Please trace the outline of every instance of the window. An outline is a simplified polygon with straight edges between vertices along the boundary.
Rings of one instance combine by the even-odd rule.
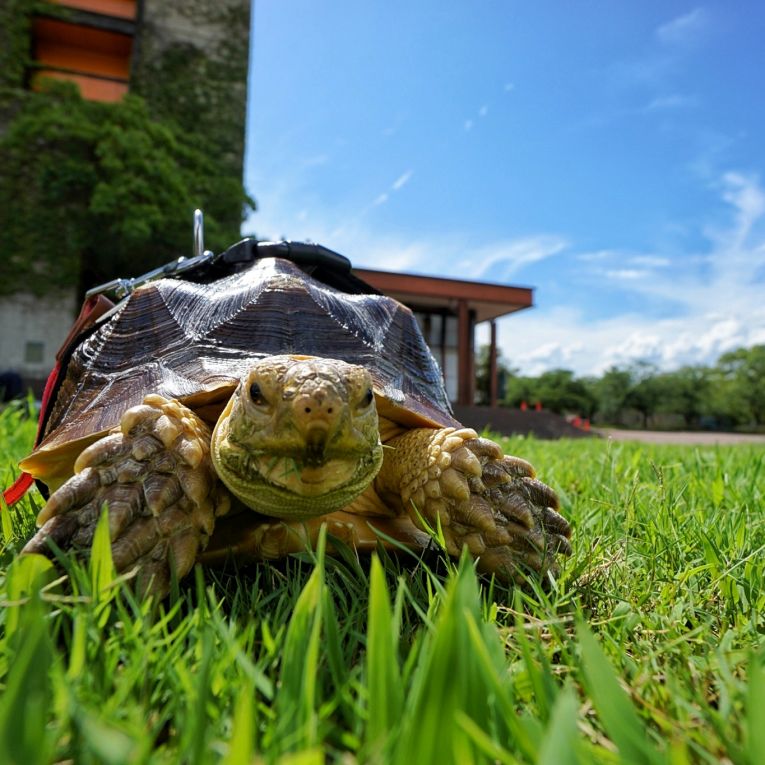
[[[36,341],[27,341],[25,345],[24,360],[26,364],[42,364],[44,359],[44,343]]]
[[[424,337],[441,369],[448,397],[451,401],[456,401],[458,396],[458,318],[445,312],[437,313],[418,311],[415,315]]]
[[[79,9],[103,15],[134,20],[137,14],[137,5],[136,0],[51,0],[56,4]]]
[[[127,92],[132,48],[132,39],[130,35],[49,18],[37,17],[33,24],[34,54],[36,68],[32,80],[33,89],[39,88],[44,78],[64,79],[76,83],[84,97],[92,100],[111,101],[119,100]]]

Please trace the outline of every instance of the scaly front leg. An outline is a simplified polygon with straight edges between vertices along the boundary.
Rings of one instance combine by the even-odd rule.
[[[118,428],[83,451],[75,463],[75,475],[54,492],[38,516],[39,530],[22,551],[50,555],[49,539],[64,550],[89,551],[102,506],[107,505],[114,565],[119,573],[138,566],[138,590],[163,596],[168,591],[173,571],[179,579],[190,571],[200,550],[204,549],[213,530],[215,516],[227,512],[230,497],[214,473],[210,457],[210,429],[200,418],[180,403],[154,394],[144,398],[144,403],[125,412]]]
[[[477,436],[472,429],[432,429],[422,428],[409,431],[387,442],[383,466],[376,480],[376,489],[384,501],[400,505],[416,524],[421,525],[419,515],[434,528],[440,522],[448,553],[458,556],[465,544],[474,556],[479,557],[479,567],[509,580],[517,578],[520,571],[531,569],[541,573],[554,568],[556,553],[570,554],[570,526],[557,511],[559,501],[552,489],[535,479],[532,465],[518,458],[503,455],[502,449],[494,442]]]

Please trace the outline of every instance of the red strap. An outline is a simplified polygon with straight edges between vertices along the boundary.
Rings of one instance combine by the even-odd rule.
[[[2,496],[6,506],[10,507],[21,499],[34,484],[34,479],[30,474],[23,472],[10,487],[3,492]]]
[[[56,385],[61,369],[61,362],[57,360],[51,372],[48,377],[43,391],[37,432],[35,440],[35,447],[41,441],[43,423],[49,407],[51,397]]]
[[[21,499],[34,484],[34,478],[26,472],[22,472],[21,474],[11,486],[3,492],[3,499],[7,507],[10,507]],[[46,414],[52,393],[54,389],[60,372],[61,366],[59,361],[57,361],[47,379],[42,398],[35,445],[39,444],[44,419]]]
[[[42,397],[37,433],[35,440],[35,446],[39,445],[42,435],[42,429],[51,401],[61,369],[61,361],[67,354],[70,347],[81,331],[113,306],[112,302],[100,295],[87,299],[82,307],[80,313],[56,357],[56,362],[46,382]],[[3,492],[3,499],[6,505],[10,507],[21,499],[34,484],[34,479],[30,474],[23,472],[11,486]]]

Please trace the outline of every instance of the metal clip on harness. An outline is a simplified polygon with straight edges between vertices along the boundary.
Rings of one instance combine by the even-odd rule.
[[[182,256],[169,263],[154,269],[138,277],[128,279],[118,278],[105,283],[86,291],[86,299],[101,294],[108,294],[117,298],[122,299],[144,284],[162,278],[173,277],[215,262],[220,257],[209,250],[204,250],[204,228],[203,213],[198,208],[194,212],[194,255],[190,258]]]
[[[308,274],[332,287],[348,293],[378,293],[375,289],[355,276],[349,259],[323,246],[312,243],[286,241],[276,242],[262,241],[249,237],[237,242],[221,253],[216,254],[204,248],[203,214],[198,208],[194,213],[194,254],[191,258],[181,257],[135,278],[118,278],[86,291],[87,299],[102,294],[121,300],[146,283],[163,278],[173,278],[183,276],[193,281],[205,278],[210,278],[211,274],[225,275],[265,257],[280,257],[292,261]]]

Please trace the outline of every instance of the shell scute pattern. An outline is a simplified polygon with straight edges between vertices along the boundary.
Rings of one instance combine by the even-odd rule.
[[[347,295],[311,278],[292,262],[266,257],[241,271],[205,285],[166,278],[139,288],[73,351],[42,444],[59,443],[115,426],[124,410],[139,404],[148,392],[171,398],[181,398],[235,384],[247,371],[253,359],[270,355],[292,354],[335,358],[368,368],[379,393],[396,405],[447,425],[453,422],[438,366],[419,332],[414,314],[395,300],[381,295]]]

